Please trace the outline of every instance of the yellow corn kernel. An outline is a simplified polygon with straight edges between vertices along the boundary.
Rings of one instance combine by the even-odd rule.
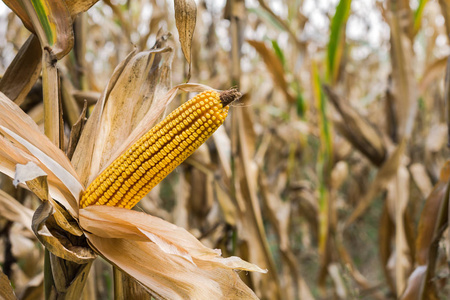
[[[228,113],[228,104],[239,98],[241,94],[235,88],[220,93],[212,90],[201,93],[179,107],[166,117],[163,121],[156,125],[105,169],[87,188],[80,199],[80,207],[83,208],[92,205],[105,205],[131,208],[135,205],[155,186],[211,136],[214,131],[223,123]]]

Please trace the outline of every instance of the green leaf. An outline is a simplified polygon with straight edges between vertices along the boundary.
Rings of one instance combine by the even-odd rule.
[[[69,10],[64,1],[36,0],[21,0],[21,3],[27,14],[30,20],[35,32],[39,39],[42,49],[48,49],[56,59],[60,59],[68,53],[73,48],[73,37],[72,18]]]
[[[283,52],[279,46],[276,40],[272,40],[272,46],[274,50],[276,55],[280,60],[284,68],[286,66],[286,62],[285,57]]]
[[[297,115],[301,117],[302,118],[305,116],[306,106],[304,98],[299,84],[296,80],[294,85],[296,92],[296,103]]]
[[[416,34],[419,30],[420,29],[423,12],[425,5],[428,1],[429,0],[419,0],[419,5],[417,9],[414,14],[414,34]]]
[[[331,174],[332,164],[332,149],[331,126],[326,113],[326,100],[323,92],[320,78],[318,73],[316,65],[313,60],[311,74],[313,85],[313,92],[316,104],[316,109],[318,114],[320,133],[320,147],[317,164],[317,170],[319,185],[319,249],[319,255],[323,258],[326,254],[326,248],[329,232],[329,212],[330,202],[328,190],[328,185]]]
[[[339,67],[345,42],[345,29],[347,20],[350,12],[351,0],[340,0],[340,1],[336,9],[335,15],[333,17],[331,23],[330,35],[329,42],[327,50],[327,81],[333,83],[336,81],[338,73]]]
[[[40,23],[44,31],[47,38],[48,43],[52,46],[55,44],[55,36],[56,32],[55,28],[55,24],[50,22],[48,17],[49,13],[48,7],[47,9],[42,1],[38,0],[31,0],[31,2],[35,10]]]

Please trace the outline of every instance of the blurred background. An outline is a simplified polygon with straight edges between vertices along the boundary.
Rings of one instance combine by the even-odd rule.
[[[282,1],[198,0],[197,19],[191,47],[190,83],[201,83],[220,90],[236,86],[245,96],[230,109],[231,114],[224,127],[139,203],[139,209],[186,228],[209,247],[222,249],[224,256],[236,255],[269,270],[268,274],[239,274],[261,299],[447,299],[449,292],[448,182],[450,174],[446,163],[449,154],[447,125],[449,84],[445,77],[449,52],[450,0],[413,1],[401,0],[382,1],[360,0],[325,1],[301,0]],[[103,0],[78,16],[74,22],[75,48],[57,65],[76,103],[75,107],[63,106],[67,137],[87,98],[91,109],[107,84],[116,66],[134,49],[151,49],[162,33],[171,32],[168,44],[174,49],[170,78],[173,85],[185,82],[189,76],[189,66],[183,54],[175,23],[174,1],[154,0]],[[4,272],[11,280],[20,299],[39,299],[42,294],[43,249],[33,235],[8,217],[7,209],[0,207],[0,262]],[[5,72],[30,34],[16,15],[1,1],[0,6],[0,75]],[[86,299],[113,299],[112,273],[110,265],[96,259],[88,284]],[[43,120],[42,85],[39,78],[26,96],[17,103],[40,125]],[[28,209],[23,213],[30,219],[40,200],[22,190],[13,192]],[[2,178],[2,189],[7,192],[11,189],[8,179]],[[173,107],[193,95],[181,94]]]

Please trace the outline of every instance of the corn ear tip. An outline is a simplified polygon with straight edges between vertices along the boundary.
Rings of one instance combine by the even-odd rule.
[[[242,97],[242,95],[236,88],[233,88],[220,92],[219,96],[223,106],[224,107],[237,100]]]

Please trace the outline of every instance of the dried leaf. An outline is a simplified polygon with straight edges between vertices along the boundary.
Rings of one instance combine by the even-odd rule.
[[[288,84],[286,80],[284,70],[280,60],[276,56],[274,52],[269,50],[266,46],[264,42],[253,40],[246,41],[259,53],[267,67],[272,76],[273,81],[280,89],[285,95],[287,101],[291,103],[295,103],[296,101],[295,97],[290,93]]]
[[[72,17],[74,17],[80,13],[84,12],[86,11],[96,3],[99,1],[97,0],[66,0],[66,4],[69,10]]]
[[[32,32],[34,32],[34,28],[30,19],[26,11],[19,1],[15,0],[4,0],[4,3],[21,19],[24,24],[26,28]],[[74,17],[80,13],[86,11],[96,3],[99,1],[97,0],[67,0],[66,3],[72,17]]]
[[[395,150],[390,156],[384,163],[381,167],[376,176],[365,195],[361,199],[356,207],[346,221],[346,227],[352,223],[364,213],[364,212],[371,203],[376,195],[386,188],[388,184],[395,176],[400,165],[401,159],[403,157],[406,145],[406,141],[402,141]]]
[[[417,163],[415,163],[411,165],[410,164],[409,169],[411,174],[414,181],[418,187],[421,192],[423,197],[426,198],[430,193],[433,187],[430,179],[427,173],[426,169],[423,164]]]
[[[217,181],[214,181],[214,185],[213,187],[215,196],[220,206],[221,210],[222,213],[226,223],[232,226],[235,226],[237,222],[236,220],[238,216],[237,215],[237,209],[228,193],[226,193]]]
[[[44,171],[31,161],[25,165],[18,164],[16,167],[16,171],[15,178],[13,183],[16,185],[21,182],[26,184],[29,189],[44,202],[49,201],[54,209],[53,217],[60,227],[65,231],[76,236],[81,236],[83,233],[79,227],[78,224],[68,212],[49,196],[47,177]]]
[[[314,299],[308,286],[300,274],[300,267],[296,257],[291,246],[290,236],[289,238],[292,207],[290,202],[283,202],[278,196],[278,191],[272,191],[268,186],[267,179],[264,174],[261,174],[259,184],[261,188],[262,199],[266,210],[268,211],[269,218],[277,232],[280,246],[281,257],[283,262],[283,269],[287,269],[290,271],[283,278],[292,278],[291,284],[286,284],[284,293],[288,294],[290,299]]]
[[[444,16],[445,22],[446,34],[449,35],[450,35],[450,4],[448,0],[438,0],[439,4],[441,7],[442,15]]]
[[[431,153],[435,153],[441,150],[448,141],[448,135],[447,126],[444,124],[436,124],[430,128],[429,133],[426,138],[425,143],[425,148],[427,152]]]
[[[20,299],[25,300],[32,300],[40,298],[44,293],[44,273],[42,272],[32,278],[27,284],[24,290],[20,295]]]
[[[392,105],[396,120],[398,138],[409,138],[411,135],[417,110],[417,85],[414,76],[413,64],[409,63],[413,60],[413,54],[412,43],[406,33],[402,31],[400,20],[394,13],[390,12],[387,15],[387,20],[391,30],[391,55],[392,69],[393,97],[394,102],[388,105]]]
[[[243,261],[236,257],[224,258],[220,258],[220,250],[212,250],[206,247],[202,244],[193,236],[184,229],[176,226],[159,218],[139,212],[116,207],[102,206],[90,206],[80,210],[80,223],[83,228],[89,232],[103,238],[117,238],[130,239],[138,241],[151,241],[157,245],[161,251],[174,255],[180,256],[194,264],[196,264],[202,261],[228,268],[262,272],[266,272],[258,267]]]
[[[0,270],[0,298],[3,300],[16,300],[17,298],[14,293],[13,287],[12,287],[10,282],[7,276]]]
[[[87,280],[92,263],[92,260],[86,261],[82,264],[62,259],[54,255],[50,254],[50,261],[53,279],[52,282],[52,292],[55,291],[59,295],[64,295],[68,299],[82,299],[81,294],[83,293],[83,289]],[[90,247],[88,251],[91,251]]]
[[[4,0],[3,2],[21,19],[25,27],[32,32],[34,32],[33,24],[32,23],[25,9],[21,3],[20,1],[14,0]]]
[[[160,116],[168,103],[160,103],[161,96],[166,93],[170,84],[170,67],[172,59],[171,48],[165,47],[143,52],[133,51],[116,69],[88,121],[73,156],[72,162],[80,175],[82,182],[86,184],[92,181],[107,164],[115,158],[145,132],[137,136],[133,133],[133,129],[144,127],[150,129]],[[141,123],[144,118],[146,123]]]
[[[164,111],[171,102],[180,91],[191,92],[201,92],[212,88],[208,86],[199,84],[193,84],[187,83],[178,85],[169,90],[165,95],[160,98],[156,98],[156,101],[144,116],[134,130],[125,137],[125,141],[122,139],[119,144],[115,152],[111,155],[109,161],[104,162],[104,168],[114,161],[113,160],[119,156],[127,149],[133,145],[135,141],[151,129],[155,123],[159,120]]]
[[[419,84],[419,90],[421,94],[425,93],[429,88],[431,84],[436,82],[438,80],[444,76],[447,63],[447,57],[445,57],[437,60],[426,67]]]
[[[16,170],[14,178],[13,183],[16,188],[20,183],[24,184],[28,181],[36,178],[37,177],[44,176],[48,175],[40,168],[35,163],[31,162],[29,162],[25,165],[19,164],[16,165]],[[47,198],[49,197],[45,196],[45,200],[49,199]]]
[[[402,300],[413,300],[418,299],[416,300],[423,299],[420,297],[422,286],[422,285],[424,278],[425,280],[427,267],[425,266],[419,266],[412,272],[408,279],[407,285],[405,290],[400,298]],[[431,298],[427,298],[425,299],[432,300],[438,299],[434,297],[433,297]]]
[[[31,231],[31,222],[33,214],[32,210],[24,206],[11,196],[2,190],[0,190],[0,215],[5,218],[11,221],[20,223],[26,228]]]
[[[80,264],[85,264],[93,260],[96,256],[86,244],[83,245],[83,239],[77,239],[73,237],[68,238],[68,233],[59,229],[55,220],[51,216],[53,213],[53,208],[48,201],[44,201],[38,208],[33,216],[32,227],[34,233],[41,243],[51,252],[58,257]],[[77,241],[74,245],[73,241]]]
[[[233,270],[213,267],[206,263],[197,262],[197,267],[180,256],[169,255],[163,251],[154,243],[134,241],[125,238],[113,239],[100,237],[91,234],[87,234],[90,244],[108,260],[148,288],[154,297],[164,299],[257,299],[256,295],[242,282]]]
[[[6,134],[10,137],[15,141],[23,146],[46,167],[57,177],[72,194],[75,199],[78,199],[83,187],[80,183],[75,176],[74,176],[66,169],[60,165],[60,164],[38,148],[12,131],[5,127],[0,126],[0,131]],[[71,207],[76,207],[76,203],[69,203]],[[67,158],[64,156],[66,160]]]
[[[233,112],[231,140],[232,142],[233,164],[235,167],[234,186],[237,203],[244,203],[244,210],[239,209],[238,225],[237,226],[239,235],[245,243],[240,248],[249,247],[253,250],[248,252],[249,260],[261,266],[266,267],[269,271],[268,276],[261,277],[254,273],[251,278],[257,293],[263,289],[265,294],[270,298],[280,298],[282,291],[280,287],[276,266],[269,247],[263,223],[260,204],[258,200],[257,189],[258,168],[253,160],[256,145],[252,119],[249,107],[244,107]],[[245,102],[249,97],[244,95],[242,99]]]
[[[340,114],[344,122],[337,123],[339,131],[343,134],[352,145],[360,151],[373,163],[378,166],[382,164],[386,158],[387,152],[381,136],[372,124],[371,124],[352,107],[340,99],[336,93],[329,86],[325,85],[323,87],[329,98]]]
[[[67,149],[67,156],[70,160],[71,159],[75,150],[82,133],[85,124],[87,120],[86,118],[87,108],[87,103],[85,100],[83,107],[83,109],[78,119],[72,127],[72,128]]]
[[[387,197],[386,197],[388,212],[391,218],[394,222],[395,228],[395,272],[396,294],[399,295],[403,292],[406,285],[406,280],[413,263],[412,251],[409,247],[406,233],[407,225],[404,216],[405,215],[409,197],[409,174],[405,166],[401,165],[398,168],[394,178],[386,185],[387,193]]]
[[[0,135],[0,171],[13,179],[15,175],[15,169],[17,164],[27,164],[28,162],[32,162],[39,166],[48,176],[48,180],[50,184],[49,189],[53,198],[57,200],[67,208],[73,216],[76,216],[78,208],[76,200],[61,180],[47,168],[45,164],[40,161],[30,153],[18,148],[7,139]]]
[[[438,299],[437,290],[435,283],[432,279],[435,275],[435,270],[438,257],[438,245],[444,231],[447,227],[448,217],[448,186],[450,178],[450,162],[447,162],[441,171],[439,182],[434,186],[433,190],[427,199],[420,218],[418,228],[418,233],[416,241],[416,265],[415,269],[409,278],[407,286],[402,296],[401,300],[412,299]]]
[[[381,261],[385,277],[391,291],[395,291],[395,280],[390,268],[389,263],[390,256],[392,251],[391,242],[394,237],[395,228],[393,222],[390,217],[388,212],[387,203],[385,202],[383,206],[382,214],[380,219],[379,242],[379,249]]]
[[[176,26],[179,34],[179,38],[184,56],[189,65],[189,70],[187,78],[187,81],[189,81],[191,73],[191,46],[196,23],[197,9],[196,4],[194,0],[174,0]]]
[[[33,149],[38,148],[35,154],[37,158],[45,156],[51,157],[51,160],[57,161],[54,163],[50,163],[50,165],[55,164],[61,165],[57,168],[63,168],[73,177],[78,178],[77,174],[69,161],[63,152],[50,142],[48,138],[41,133],[39,128],[34,121],[15,104],[3,94],[0,92],[0,124],[27,141],[27,144],[31,144]],[[72,190],[76,193],[77,187]],[[22,149],[27,149],[24,144]],[[45,159],[43,159],[42,163],[45,163]]]
[[[38,39],[33,33],[22,46],[7,69],[0,81],[0,91],[6,95],[10,99],[14,101],[18,106],[22,103],[40,75],[42,59],[42,50]]]
[[[61,1],[35,0],[36,1],[26,0],[21,0],[21,2],[30,19],[37,36],[38,36],[42,49],[46,49],[59,60],[66,55],[73,47],[73,38],[72,19],[65,2]]]

